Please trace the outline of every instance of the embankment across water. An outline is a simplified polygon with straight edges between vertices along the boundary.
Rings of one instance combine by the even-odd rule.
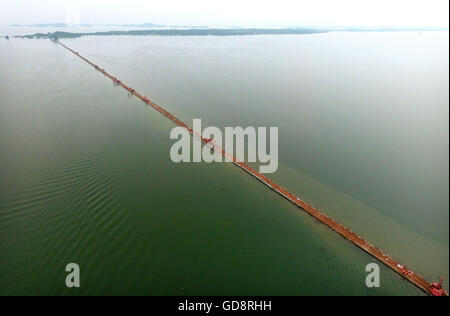
[[[159,112],[177,125],[185,129],[194,137],[198,138],[206,145],[210,146],[217,152],[227,159],[231,161],[238,167],[254,177],[274,191],[330,228],[349,241],[374,257],[426,293],[430,293],[431,287],[430,283],[423,277],[410,270],[354,232],[339,223],[293,194],[267,177],[255,170],[245,163],[237,160],[234,156],[228,153],[222,148],[204,138],[191,128],[166,110],[149,100],[149,99],[104,70],[64,44],[59,41],[59,44],[92,66],[98,71],[113,81],[116,85],[120,86],[126,90],[131,94],[139,98],[146,104]]]

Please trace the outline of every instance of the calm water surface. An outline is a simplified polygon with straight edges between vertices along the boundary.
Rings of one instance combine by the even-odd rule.
[[[381,269],[381,289],[366,289],[364,268],[373,259],[230,164],[174,164],[169,160],[171,122],[144,105],[70,53],[48,40],[1,39],[0,50],[0,294],[180,294],[195,295],[300,295],[304,294],[383,295],[417,295],[422,293],[386,268]],[[430,279],[449,276],[449,211],[448,32],[409,33],[333,33],[313,35],[218,37],[87,37],[62,41],[190,124],[193,118],[201,118],[206,126],[279,126],[280,168],[271,177]],[[65,264],[76,261],[81,267],[81,289],[65,288]]]

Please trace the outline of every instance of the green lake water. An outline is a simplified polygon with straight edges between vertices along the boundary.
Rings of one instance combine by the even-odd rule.
[[[423,294],[381,264],[381,288],[370,289],[365,286],[366,264],[376,261],[230,163],[173,163],[169,156],[173,123],[124,91],[80,59],[49,40],[0,39],[0,254],[0,294],[54,295],[320,295],[419,295]],[[279,170],[268,176],[361,235],[403,263],[432,280],[440,276],[449,277],[449,155],[448,32],[342,33],[307,35],[220,37],[87,37],[62,41],[191,125],[193,118],[201,118],[205,126],[279,126]],[[80,264],[81,288],[71,289],[65,287],[65,265],[71,262]]]

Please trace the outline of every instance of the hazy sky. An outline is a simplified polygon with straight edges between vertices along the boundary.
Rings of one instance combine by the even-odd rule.
[[[61,22],[102,24],[113,23],[137,23],[150,22],[158,24],[173,25],[254,26],[299,26],[303,25],[344,26],[384,26],[403,27],[407,26],[430,27],[449,27],[449,0],[0,0],[0,24],[28,24]]]

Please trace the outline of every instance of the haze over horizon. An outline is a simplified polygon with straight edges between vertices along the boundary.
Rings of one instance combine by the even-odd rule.
[[[156,1],[130,0],[98,0],[94,1],[82,0],[24,0],[20,1],[5,1],[0,4],[0,18],[3,25],[19,24],[23,25],[55,23],[80,24],[132,24],[151,23],[163,25],[212,26],[272,27],[283,26],[366,27],[390,27],[449,28],[449,2],[445,0],[398,0],[394,1],[382,0],[341,0],[294,1],[286,0],[272,1],[266,0],[256,1],[252,0],[242,1],[235,0],[221,1],[193,0],[189,1],[177,0]]]

